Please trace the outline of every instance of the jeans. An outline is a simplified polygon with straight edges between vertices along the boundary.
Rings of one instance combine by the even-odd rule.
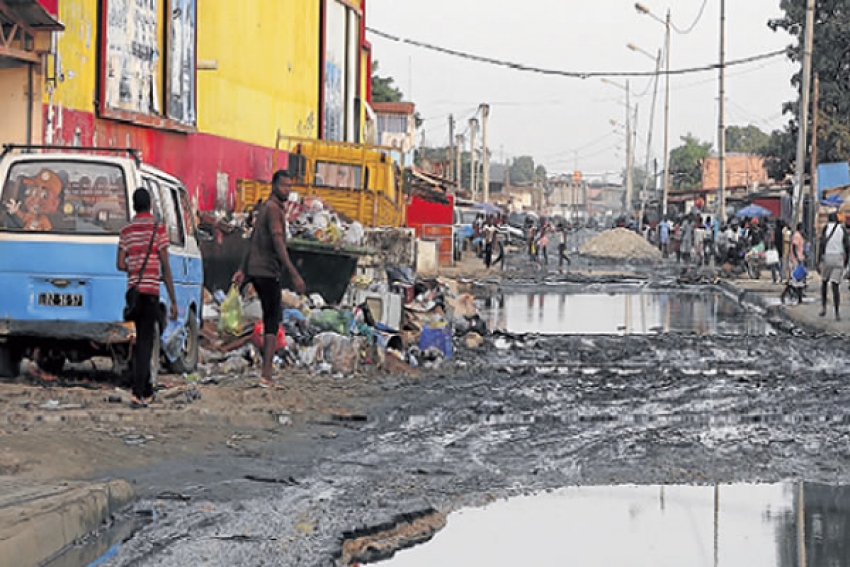
[[[155,341],[159,340],[156,331],[156,326],[159,316],[159,296],[139,294],[137,315],[134,321],[136,329],[136,342],[132,362],[132,375],[133,379],[132,390],[133,395],[140,399],[151,397],[153,393],[153,387],[151,377],[151,364]]]

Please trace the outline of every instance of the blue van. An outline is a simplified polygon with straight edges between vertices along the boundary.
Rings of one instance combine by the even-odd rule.
[[[59,373],[67,361],[78,362],[97,356],[111,356],[116,373],[124,373],[130,360],[135,336],[134,324],[122,321],[127,275],[117,270],[116,261],[119,233],[132,217],[132,193],[142,186],[151,193],[154,212],[167,228],[171,243],[169,251],[181,323],[185,326],[186,338],[181,351],[168,362],[170,370],[177,373],[191,372],[197,365],[203,298],[203,270],[194,217],[186,189],[178,179],[143,163],[134,150],[5,146],[0,156],[0,351],[0,377],[17,377],[22,357],[31,357],[45,372]],[[169,298],[163,286],[159,333],[166,328]],[[161,349],[158,343],[154,349],[152,371],[157,374],[161,361]]]

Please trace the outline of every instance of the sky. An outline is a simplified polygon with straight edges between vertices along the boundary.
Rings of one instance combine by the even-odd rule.
[[[625,78],[612,79],[619,87],[596,78],[580,79],[538,75],[483,64],[392,41],[367,32],[381,76],[392,76],[407,99],[415,102],[424,122],[426,145],[443,146],[449,142],[448,116],[453,113],[463,132],[480,103],[490,103],[489,144],[496,160],[531,154],[551,172],[582,171],[586,177],[607,175],[617,181],[625,163]],[[626,48],[629,42],[654,55],[664,44],[664,25],[636,11],[633,0],[595,0],[588,2],[556,0],[431,0],[423,3],[406,0],[368,0],[367,26],[390,34],[462,51],[534,66],[569,71],[654,71],[654,59]],[[782,127],[790,117],[782,115],[782,103],[798,96],[789,81],[799,68],[783,56],[726,69],[727,126],[753,124],[766,131]],[[691,33],[671,35],[671,70],[719,62],[720,0],[707,0],[702,16],[696,20],[704,0],[643,0],[643,4],[662,19],[669,6],[674,26],[684,30],[696,23]],[[717,70],[670,77],[670,149],[680,145],[680,137],[689,133],[716,146],[719,91]],[[726,61],[782,49],[795,40],[786,34],[769,30],[766,21],[782,16],[778,0],[727,0],[726,5]],[[636,166],[645,163],[653,94],[652,77],[630,79],[631,103],[638,105]],[[659,85],[649,154],[663,166],[664,78]]]

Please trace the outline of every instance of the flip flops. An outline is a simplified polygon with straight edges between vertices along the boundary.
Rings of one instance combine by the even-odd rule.
[[[130,403],[130,408],[133,409],[143,409],[148,407],[148,404],[146,402],[133,398]]]

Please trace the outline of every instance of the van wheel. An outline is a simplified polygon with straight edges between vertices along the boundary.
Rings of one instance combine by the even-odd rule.
[[[63,355],[51,354],[53,355],[45,354],[39,354],[36,362],[39,368],[45,372],[52,375],[59,375],[64,368],[66,361],[66,357]]]
[[[170,370],[176,374],[187,374],[195,371],[197,367],[199,351],[199,325],[197,316],[192,310],[189,314],[186,325],[186,342],[179,358],[170,364]]]
[[[20,368],[22,357],[20,352],[8,345],[0,345],[0,378],[17,378],[20,373]]]

